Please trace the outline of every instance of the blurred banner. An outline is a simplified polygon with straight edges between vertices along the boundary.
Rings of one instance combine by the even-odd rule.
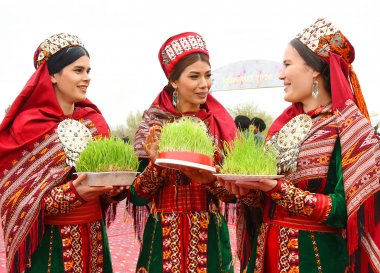
[[[220,91],[263,88],[279,87],[283,86],[283,82],[277,78],[283,66],[282,63],[266,60],[247,60],[230,64],[222,67],[212,72],[212,84],[211,92]]]

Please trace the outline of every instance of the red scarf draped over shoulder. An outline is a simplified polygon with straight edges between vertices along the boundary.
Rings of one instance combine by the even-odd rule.
[[[338,135],[342,149],[342,168],[348,217],[347,226],[347,240],[350,263],[349,272],[367,272],[370,264],[374,272],[379,272],[380,256],[379,257],[380,241],[380,217],[375,204],[379,202],[380,198],[379,192],[380,188],[380,146],[379,138],[366,116],[367,112],[359,110],[356,99],[349,82],[350,66],[339,56],[330,51],[329,57],[332,105],[338,130]],[[275,134],[293,117],[304,112],[301,103],[295,103],[288,107],[274,122],[268,132],[267,140]],[[356,84],[359,83],[355,75]]]
[[[140,157],[147,157],[142,145],[151,127],[155,125],[162,126],[164,122],[171,121],[177,117],[181,117],[183,114],[177,112],[172,103],[171,95],[165,87],[156,98],[148,110],[145,111],[143,115],[143,119],[137,131],[134,145],[137,153]],[[233,119],[227,111],[212,95],[208,94],[205,104],[201,105],[201,110],[193,114],[202,120],[208,125],[210,132],[218,141],[219,146],[221,149],[224,141],[228,142],[232,141],[238,132]]]
[[[65,164],[66,156],[56,134],[56,129],[59,123],[65,119],[69,118],[85,122],[93,134],[106,136],[109,132],[109,128],[98,108],[87,99],[75,105],[74,113],[69,116],[65,115],[58,103],[46,63],[37,69],[13,103],[0,126],[0,207],[6,247],[7,261],[7,271],[14,273],[23,272],[30,264],[31,255],[34,253],[43,234],[43,200],[44,194],[54,187],[65,183],[68,175],[72,169]],[[47,150],[52,154],[48,157],[44,156]]]

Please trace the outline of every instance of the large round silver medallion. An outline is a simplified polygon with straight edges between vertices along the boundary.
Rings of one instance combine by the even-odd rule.
[[[92,138],[92,135],[89,129],[83,124],[78,121],[71,119],[66,119],[59,123],[57,130],[58,135],[59,139],[63,146],[66,154],[67,159],[66,160],[67,164],[71,166],[75,166],[75,163],[79,157],[80,154],[84,149]]]

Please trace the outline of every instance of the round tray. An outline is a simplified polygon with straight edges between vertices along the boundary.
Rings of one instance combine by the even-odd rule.
[[[91,186],[127,186],[132,185],[132,184],[139,172],[117,171],[113,172],[77,172],[77,176],[78,175],[85,173],[87,176],[83,183],[86,185]]]
[[[278,179],[284,177],[284,175],[247,175],[229,174],[215,174],[215,176],[219,177],[225,181],[234,181],[255,182],[260,180],[261,179]]]
[[[214,173],[216,172],[214,165],[213,159],[206,155],[198,153],[190,152],[162,152],[157,155],[157,157],[155,164],[169,168],[181,170],[185,167],[189,167],[201,170],[205,170]]]

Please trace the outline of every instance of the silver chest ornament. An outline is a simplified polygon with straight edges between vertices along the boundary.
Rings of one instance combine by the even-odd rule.
[[[59,139],[63,146],[66,156],[66,163],[70,166],[75,167],[75,163],[78,159],[81,153],[87,145],[92,138],[92,135],[89,129],[83,124],[75,120],[71,119],[66,119],[59,123],[57,130],[58,135]]]
[[[294,172],[297,168],[297,160],[299,153],[301,145],[305,138],[309,132],[312,126],[312,119],[309,115],[305,114],[301,114],[296,116],[286,123],[279,132],[272,137],[268,144],[273,147],[276,152],[277,156],[277,164],[279,173],[290,171]]]

